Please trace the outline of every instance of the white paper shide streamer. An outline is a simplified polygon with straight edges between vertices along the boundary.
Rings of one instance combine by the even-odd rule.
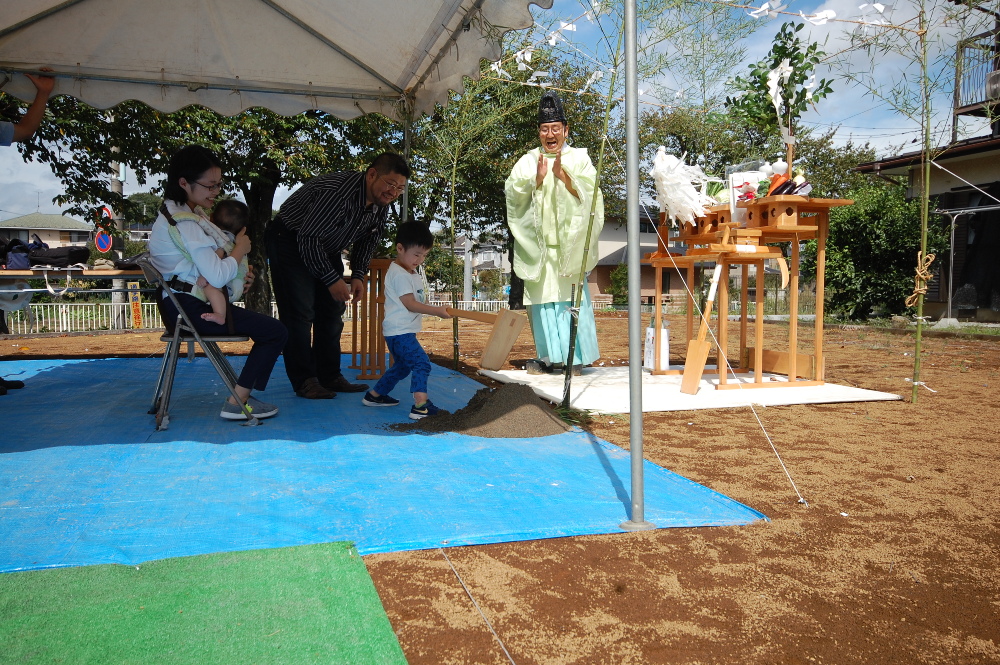
[[[786,84],[794,68],[790,66],[790,61],[787,57],[774,69],[768,73],[767,80],[769,95],[776,112],[777,121],[783,142],[787,145],[791,145],[795,143],[795,139],[791,134],[789,128],[785,126],[781,107],[783,102],[780,85]]]
[[[655,157],[651,174],[655,183],[660,210],[666,213],[667,220],[693,223],[695,218],[706,214],[705,206],[713,202],[701,193],[700,186],[709,179],[698,166],[685,165],[683,161],[667,153],[665,147],[660,146]]]

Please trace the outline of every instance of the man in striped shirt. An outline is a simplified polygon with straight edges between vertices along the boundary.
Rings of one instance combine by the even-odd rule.
[[[389,206],[405,189],[411,171],[405,160],[395,153],[383,153],[363,172],[339,172],[318,176],[307,182],[289,197],[265,231],[265,243],[279,317],[290,333],[283,353],[286,372],[297,395],[311,399],[330,399],[338,392],[359,392],[367,390],[368,386],[349,382],[342,374],[340,341],[347,301],[365,298],[365,278],[372,255],[384,234]],[[350,247],[351,274],[346,276],[341,252]]]

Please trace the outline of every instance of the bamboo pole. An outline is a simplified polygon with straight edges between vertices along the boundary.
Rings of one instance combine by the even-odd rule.
[[[920,263],[927,253],[927,242],[930,188],[931,108],[928,74],[927,14],[922,1],[919,16],[921,56],[922,125],[923,133],[922,160],[921,232],[920,249],[917,270],[921,269]],[[916,315],[917,327],[915,338],[914,363],[912,382],[911,402],[916,403],[918,399],[919,376],[920,372],[924,295],[921,289],[917,291]]]
[[[571,305],[577,312],[581,306],[584,288],[588,288],[586,282],[586,267],[589,255],[589,247],[591,242],[594,218],[596,211],[596,203],[601,181],[601,176],[611,109],[618,68],[616,67],[612,74],[604,112],[602,137],[598,155],[594,192],[591,198],[591,204],[580,272],[576,297],[571,300]],[[568,353],[564,370],[564,382],[563,399],[561,403],[562,408],[569,408],[578,321],[577,316],[571,315]],[[623,30],[619,32],[614,61],[617,63],[620,56],[624,34]]]

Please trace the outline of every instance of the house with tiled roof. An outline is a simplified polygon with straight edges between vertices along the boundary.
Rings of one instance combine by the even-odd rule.
[[[25,242],[30,242],[32,235],[37,235],[41,241],[51,248],[66,246],[84,246],[93,239],[94,231],[93,225],[68,216],[53,214],[32,213],[31,214],[0,221],[0,237],[9,239],[18,238]]]

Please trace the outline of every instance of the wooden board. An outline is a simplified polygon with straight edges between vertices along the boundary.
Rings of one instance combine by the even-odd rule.
[[[505,362],[519,334],[528,321],[526,315],[507,310],[503,310],[496,314],[457,309],[448,307],[446,311],[454,317],[469,319],[492,324],[493,326],[481,359],[481,367],[488,370],[495,371],[500,369]]]
[[[788,374],[789,358],[789,353],[764,349],[762,353],[761,368],[763,372],[782,374]],[[815,356],[797,353],[796,360],[796,372],[798,376],[808,378],[815,378]],[[751,369],[755,368],[755,351],[754,347],[748,347],[745,363]]]
[[[682,379],[681,392],[685,394],[697,394],[701,379],[712,343],[706,339],[710,319],[722,270],[722,263],[716,263],[706,305],[701,317],[697,339],[693,339],[689,341]],[[723,245],[729,241],[729,231],[727,227],[723,235]],[[724,342],[720,350],[720,369],[724,364],[721,360],[725,349]]]
[[[742,382],[716,386],[716,390],[734,390],[739,389],[743,390],[773,388],[806,387],[826,385],[824,381],[799,379],[794,381],[774,381],[763,383],[756,383]]]
[[[481,368],[488,370],[495,371],[500,369],[506,361],[509,354],[518,336],[528,321],[524,314],[515,313],[509,310],[503,310],[499,314],[489,337],[481,359]]]
[[[682,379],[681,392],[685,394],[697,394],[704,370],[705,365],[712,345],[711,341],[701,338],[689,341]]]

